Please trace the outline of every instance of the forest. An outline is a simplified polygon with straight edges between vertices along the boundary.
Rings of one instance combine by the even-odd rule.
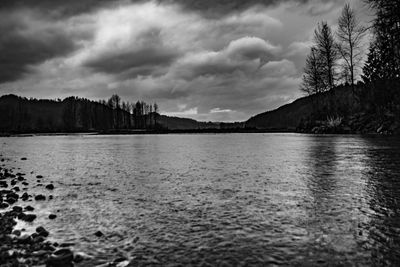
[[[0,97],[0,132],[20,133],[37,132],[67,132],[100,131],[122,129],[159,129],[163,127],[157,122],[159,115],[157,103],[150,104],[140,101],[135,103],[123,102],[119,96],[115,94],[107,100],[93,101],[87,99],[75,97],[69,97],[62,100],[39,100],[33,98],[29,99],[12,95],[8,95]]]

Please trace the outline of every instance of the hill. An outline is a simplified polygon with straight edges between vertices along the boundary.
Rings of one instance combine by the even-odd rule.
[[[316,94],[298,99],[291,103],[280,107],[274,110],[265,112],[252,117],[245,122],[245,127],[250,128],[267,131],[284,131],[318,133],[367,133],[400,134],[400,108],[397,101],[400,99],[399,90],[399,81],[381,81],[374,84],[367,84],[359,83],[356,87],[354,96],[350,86],[339,86],[329,91],[316,95]]]

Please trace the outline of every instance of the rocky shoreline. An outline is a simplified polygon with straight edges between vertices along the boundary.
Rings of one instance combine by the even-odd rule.
[[[83,253],[75,252],[71,243],[61,243],[53,242],[48,240],[50,233],[46,230],[46,226],[35,225],[36,218],[35,209],[29,203],[36,201],[50,201],[53,199],[52,190],[56,187],[51,183],[45,183],[45,178],[41,175],[37,175],[33,178],[38,186],[43,186],[48,192],[48,194],[29,194],[29,187],[32,182],[25,177],[28,175],[18,172],[16,174],[12,168],[6,168],[4,164],[0,168],[0,267],[29,266],[63,267],[80,266],[112,266],[121,267],[128,266],[129,262],[128,259],[121,258],[104,263],[98,262],[90,256]],[[35,232],[30,233],[25,229],[16,229],[18,220],[35,226]],[[48,220],[57,220],[57,214],[48,214]],[[103,234],[97,231],[94,235],[99,236]],[[0,163],[4,163],[4,158],[0,158]],[[20,158],[21,162],[28,158]]]

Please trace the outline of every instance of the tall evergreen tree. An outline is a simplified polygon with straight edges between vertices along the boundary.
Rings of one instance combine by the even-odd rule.
[[[365,0],[376,12],[376,17],[373,24],[374,35],[374,39],[372,43],[367,63],[364,69],[364,80],[367,82],[375,81],[377,79],[400,79],[400,0]]]

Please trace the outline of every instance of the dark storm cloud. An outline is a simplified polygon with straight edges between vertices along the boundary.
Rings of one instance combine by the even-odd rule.
[[[115,0],[71,0],[67,1],[63,0],[2,0],[0,3],[0,9],[13,8],[22,8],[24,7],[40,9],[51,14],[67,16],[79,14],[110,5],[122,3],[134,3],[147,2],[144,0],[131,0],[127,1]],[[219,15],[237,11],[240,11],[255,5],[270,6],[287,2],[291,2],[299,4],[307,4],[314,0],[156,0],[159,4],[166,3],[175,3],[193,11],[197,11],[212,15]],[[337,3],[342,2],[338,0],[320,0],[319,3],[324,4],[332,2]]]
[[[96,71],[112,74],[122,74],[129,77],[135,77],[139,75],[151,75],[159,72],[162,67],[170,64],[180,55],[177,50],[167,47],[163,42],[160,31],[161,30],[151,28],[137,35],[132,43],[126,47],[119,49],[114,48],[113,50],[106,49],[105,51],[102,51],[83,62],[84,65]]]
[[[190,10],[198,11],[212,16],[215,15],[222,15],[233,12],[241,11],[250,7],[257,5],[268,7],[271,6],[289,2],[302,5],[308,4],[314,0],[165,0],[169,2],[177,3]],[[321,4],[323,5],[329,3],[337,3],[344,4],[339,0],[320,0],[315,3],[319,5]],[[311,14],[317,13],[315,8],[309,10]],[[160,0],[159,2],[164,2]],[[318,11],[321,13],[323,11]]]
[[[66,17],[83,13],[89,12],[95,9],[108,5],[120,2],[117,0],[56,0],[0,0],[0,10],[5,10],[28,9],[40,11],[44,14],[56,17]]]
[[[67,34],[62,28],[50,26],[39,26],[36,28],[29,24],[29,20],[22,21],[20,15],[6,15],[0,13],[0,74],[0,83],[16,80],[28,71],[28,66],[39,63],[47,59],[63,55],[73,50],[75,46]]]
[[[159,68],[172,62],[178,55],[173,51],[165,50],[159,50],[151,48],[144,48],[137,51],[132,51],[122,52],[117,54],[105,55],[105,56],[90,60],[85,63],[86,66],[92,68],[93,70],[113,74],[120,74],[128,72],[133,76],[142,75],[149,75],[156,71]]]

